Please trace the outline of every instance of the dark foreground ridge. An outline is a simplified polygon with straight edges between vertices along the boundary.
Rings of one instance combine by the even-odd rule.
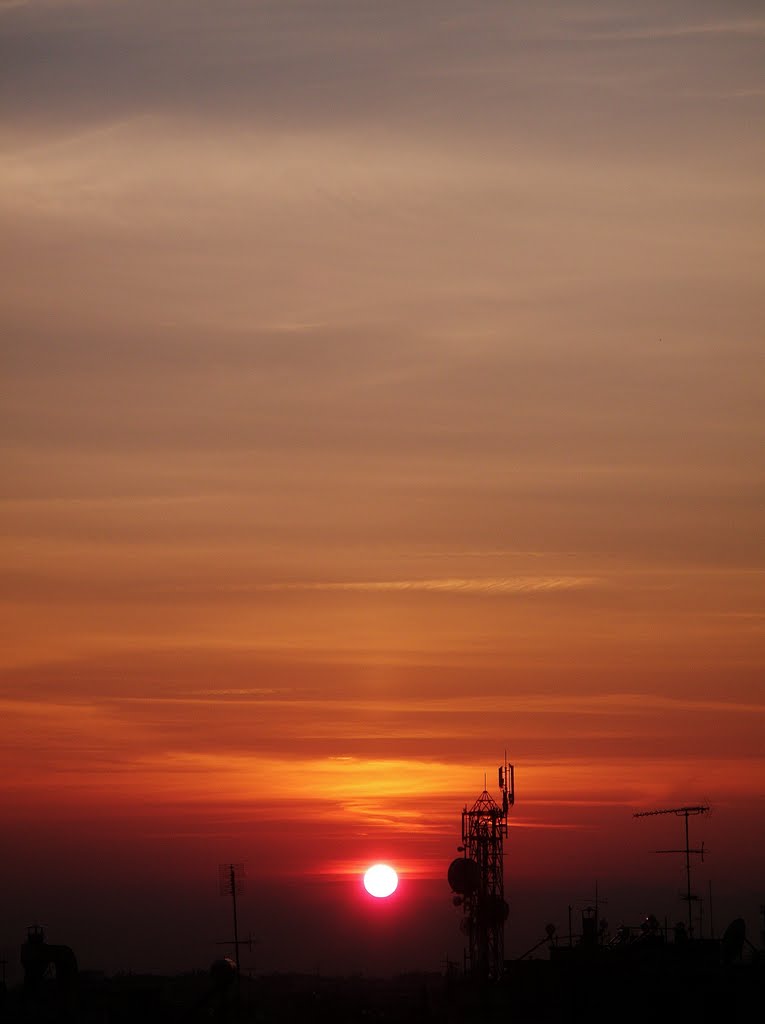
[[[501,979],[478,982],[449,965],[445,973],[410,973],[389,980],[357,976],[343,978],[298,974],[277,974],[238,978],[232,960],[217,960],[209,969],[171,977],[128,973],[107,977],[96,972],[78,972],[71,949],[44,944],[40,929],[29,929],[32,940],[21,947],[26,983],[1,994],[0,1021],[81,1024],[131,1024],[141,1022],[171,1024],[202,1022],[276,1024],[351,1024],[371,1022],[436,1022],[440,1024],[549,1024],[597,1020],[743,1023],[761,1020],[765,1006],[765,955],[745,945],[743,923],[733,922],[722,939],[668,941],[660,929],[646,928],[635,938],[624,935],[612,943],[601,943],[594,931],[584,933],[569,945],[558,946],[551,935],[547,958],[506,961]]]

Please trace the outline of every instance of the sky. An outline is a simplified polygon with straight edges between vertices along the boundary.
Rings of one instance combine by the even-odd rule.
[[[0,951],[13,963],[28,924],[43,923],[50,941],[72,945],[83,967],[175,970],[209,964],[231,933],[227,901],[217,893],[219,863],[245,864],[239,919],[257,940],[246,962],[258,970],[385,971],[460,959],[463,940],[445,876],[460,839],[461,809],[494,781],[505,751],[516,768],[516,797],[506,849],[507,955],[519,955],[599,886],[613,924],[682,915],[683,858],[653,851],[683,844],[681,819],[632,819],[634,811],[706,803],[713,814],[693,820],[691,838],[709,852],[693,877],[719,932],[736,915],[756,929],[765,838],[765,726],[762,514],[765,16],[760,2],[412,0],[0,0],[0,216],[3,404],[0,813]],[[360,871],[376,859],[396,865],[402,884],[391,901],[370,901],[360,889]]]

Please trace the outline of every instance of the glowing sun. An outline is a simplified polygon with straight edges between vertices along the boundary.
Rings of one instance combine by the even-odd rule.
[[[394,893],[398,885],[398,877],[396,871],[388,865],[380,863],[372,866],[367,870],[364,876],[364,885],[368,893],[374,897],[381,898],[388,897]]]

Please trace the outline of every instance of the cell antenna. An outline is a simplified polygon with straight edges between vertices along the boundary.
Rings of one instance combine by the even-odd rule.
[[[453,904],[462,908],[462,929],[469,943],[465,956],[465,968],[477,981],[496,981],[501,977],[504,966],[504,927],[509,908],[504,896],[504,840],[508,835],[508,811],[514,803],[514,766],[508,763],[507,754],[497,774],[502,803],[498,805],[487,790],[484,776],[484,789],[471,808],[465,805],[462,814],[462,844],[457,849],[462,855],[450,864],[447,877],[454,895]]]
[[[676,816],[685,816],[685,848],[676,850],[659,850],[658,853],[684,853],[686,862],[686,879],[687,883],[685,899],[688,904],[688,930],[689,938],[693,938],[692,903],[696,897],[692,894],[691,885],[691,854],[700,855],[703,862],[704,850],[703,842],[701,848],[695,849],[690,848],[689,833],[689,817],[704,814],[710,811],[710,807],[706,805],[697,805],[666,809],[662,809],[633,813],[634,818],[672,814]]]

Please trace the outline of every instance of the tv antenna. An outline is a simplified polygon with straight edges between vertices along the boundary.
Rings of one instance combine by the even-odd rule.
[[[607,922],[598,915],[603,904],[608,904],[609,900],[599,894],[599,881],[595,879],[594,902],[592,897],[581,897],[576,900],[581,907],[582,929],[582,943],[594,945],[601,941],[607,927]]]
[[[231,895],[232,901],[234,946],[237,986],[241,975],[239,949],[240,945],[249,943],[251,949],[251,938],[240,943],[238,931],[237,908],[237,896],[242,890],[245,873],[243,864],[228,863],[219,865],[219,890],[221,895]]]
[[[663,809],[634,813],[633,817],[642,817],[672,814],[676,816],[685,816],[685,849],[663,850],[658,850],[657,853],[685,853],[686,865],[686,879],[687,883],[686,894],[683,898],[688,902],[688,932],[689,938],[693,938],[693,926],[692,903],[696,897],[692,895],[691,886],[691,854],[700,855],[702,862],[704,855],[704,845],[697,849],[691,849],[689,839],[689,817],[703,814],[709,812],[710,808],[707,804],[667,809]]]

